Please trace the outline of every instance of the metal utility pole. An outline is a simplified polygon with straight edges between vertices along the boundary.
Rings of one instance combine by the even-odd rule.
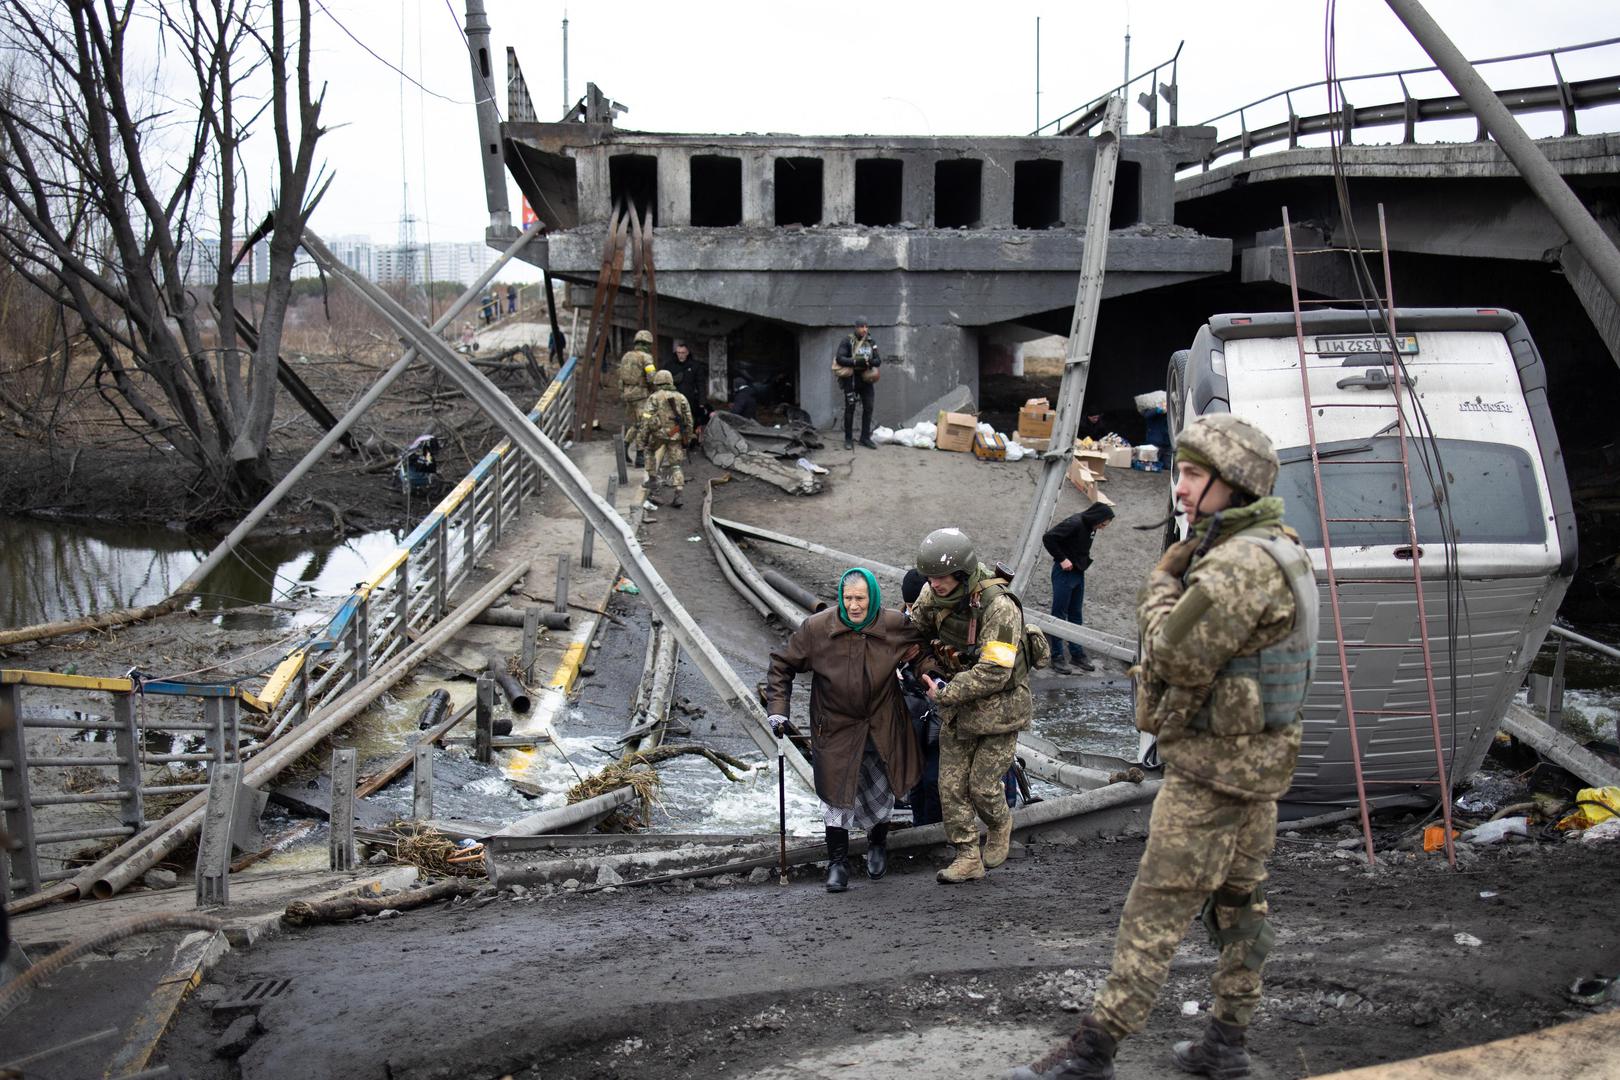
[[[1124,56],[1123,75],[1121,93],[1127,103],[1130,99],[1130,54],[1131,38],[1128,15],[1124,37]],[[1127,130],[1128,122],[1128,108],[1122,112],[1119,128],[1119,135],[1124,136]],[[1154,92],[1150,86],[1150,93]]]
[[[1021,530],[1015,563],[1015,581],[1027,582],[1042,548],[1041,539],[1055,506],[1068,469],[1084,399],[1103,284],[1124,103],[1122,98],[1110,98],[1096,141],[1096,156],[1086,226],[1082,266],[1058,398],[1051,445],[1043,457],[1043,466],[1030,512]]]
[[[1387,0],[1391,9],[1438,66],[1499,145],[1578,250],[1612,299],[1620,305],[1620,253],[1596,220],[1468,60],[1460,52],[1418,0]]]
[[[1035,20],[1035,126],[1034,131],[1039,132],[1041,125],[1041,80],[1040,63],[1041,59],[1040,38],[1040,26],[1041,20],[1038,15]]]
[[[569,22],[565,6],[561,25],[562,35],[562,77],[563,115],[566,116],[572,105],[569,89],[568,60],[568,28]]]
[[[490,216],[489,232],[505,241],[512,231],[504,157],[501,149],[500,120],[490,50],[490,28],[483,0],[466,0],[465,34],[469,52],[487,208]]]

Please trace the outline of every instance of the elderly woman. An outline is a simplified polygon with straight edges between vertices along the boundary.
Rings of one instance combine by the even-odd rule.
[[[882,610],[878,583],[869,570],[858,568],[846,571],[839,583],[839,605],[810,616],[770,658],[767,704],[773,728],[780,734],[786,722],[795,674],[808,671],[812,674],[809,714],[816,791],[823,804],[829,860],[826,887],[829,892],[844,892],[849,881],[848,844],[850,829],[867,831],[866,875],[875,880],[886,872],[886,837],[895,794],[910,792],[921,774],[921,759],[895,670],[923,640],[899,612]]]

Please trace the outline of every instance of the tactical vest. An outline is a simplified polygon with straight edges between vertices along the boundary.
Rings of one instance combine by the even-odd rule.
[[[849,340],[851,348],[850,364],[858,367],[860,361],[864,359],[868,365],[870,365],[875,346],[870,335],[862,339],[851,333]]]
[[[982,579],[978,588],[953,604],[936,597],[935,603],[948,608],[947,614],[940,620],[932,646],[937,657],[952,668],[952,675],[973,667],[979,659],[978,623],[979,613],[998,596],[1005,595],[1012,599],[1019,611],[1019,622],[1023,627],[1023,612],[1021,600],[1009,589],[1007,579],[996,577]],[[1020,640],[1013,643],[1017,648],[1013,677],[1020,680],[1028,673],[1030,666],[1031,635],[1026,625]],[[1037,635],[1043,652],[1047,644],[1043,635]],[[1036,666],[1040,666],[1045,660],[1037,659]]]
[[[1252,543],[1262,548],[1277,564],[1289,586],[1295,602],[1294,627],[1286,637],[1253,655],[1231,657],[1217,677],[1246,676],[1258,681],[1266,730],[1277,730],[1298,722],[1315,672],[1320,600],[1311,560],[1303,547],[1282,535],[1238,534],[1230,539]],[[1189,723],[1194,730],[1208,730],[1212,721],[1207,701]]]

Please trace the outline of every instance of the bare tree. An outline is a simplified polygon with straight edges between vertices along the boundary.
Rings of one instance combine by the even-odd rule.
[[[0,216],[0,259],[70,308],[95,353],[96,377],[131,426],[162,439],[224,495],[236,501],[254,498],[271,484],[268,445],[276,398],[277,362],[298,239],[327,186],[315,162],[321,101],[310,85],[310,0],[296,2],[296,40],[289,40],[286,0],[8,0],[0,14],[0,44],[12,62],[0,99],[0,196],[14,213]],[[276,148],[273,205],[256,234],[267,236],[270,267],[253,351],[238,348],[231,280],[237,258],[236,223],[241,210],[241,147],[267,111]],[[177,51],[189,63],[196,99],[166,100],[158,89],[143,94],[129,66],[143,35],[157,38],[163,57]],[[211,211],[218,242],[213,288],[200,295],[186,286],[203,232],[194,225]],[[243,90],[250,79],[268,83],[267,101]]]

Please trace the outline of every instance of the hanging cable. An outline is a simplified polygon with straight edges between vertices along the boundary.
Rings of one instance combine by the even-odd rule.
[[[1336,199],[1349,244],[1348,254],[1361,306],[1371,335],[1387,338],[1395,378],[1394,395],[1401,422],[1415,434],[1417,457],[1434,503],[1444,559],[1444,568],[1450,740],[1446,766],[1448,795],[1457,749],[1459,621],[1471,623],[1466,594],[1462,586],[1457,537],[1449,486],[1438,438],[1418,395],[1406,394],[1414,413],[1408,416],[1400,391],[1402,380],[1408,388],[1414,385],[1396,339],[1393,296],[1383,296],[1367,262],[1352,210],[1341,146],[1350,122],[1337,74],[1336,39],[1336,0],[1327,0],[1325,9],[1324,56],[1328,112],[1339,112],[1342,123],[1329,128],[1329,148]],[[1410,471],[1405,482],[1412,497]],[[1468,647],[1472,669],[1472,639]],[[1387,267],[1390,253],[1382,252]],[[1376,308],[1383,324],[1372,315]],[[1427,625],[1417,631],[1427,636]],[[1415,586],[1422,590],[1421,576]]]

